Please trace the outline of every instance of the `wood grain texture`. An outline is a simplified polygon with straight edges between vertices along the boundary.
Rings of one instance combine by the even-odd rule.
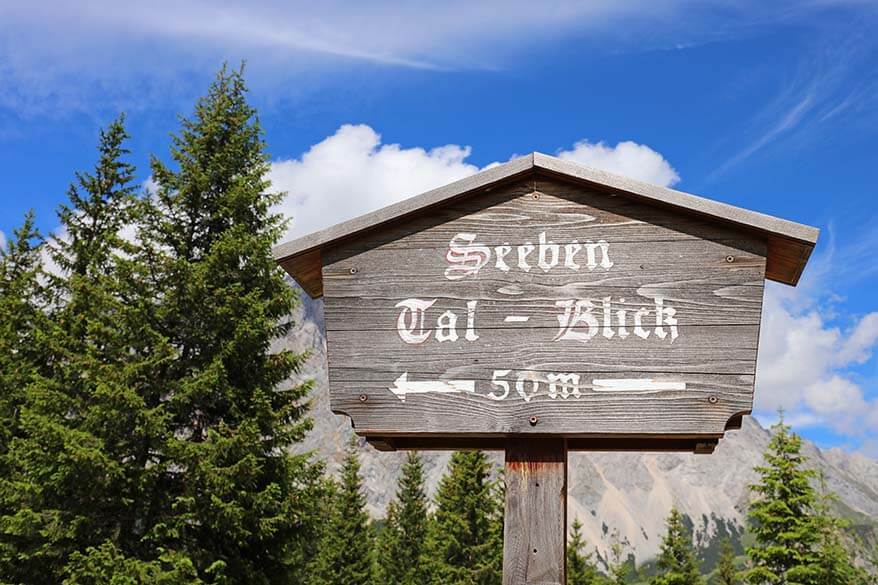
[[[477,199],[465,199],[437,210],[433,215],[371,233],[324,251],[323,286],[332,410],[349,415],[357,431],[389,449],[410,440],[419,445],[481,444],[518,435],[535,437],[562,436],[590,449],[610,437],[657,450],[682,446],[703,452],[710,450],[730,422],[751,409],[767,249],[766,241],[736,229],[551,179],[540,178],[509,183]],[[490,259],[462,278],[449,278],[448,244],[459,233],[476,234],[474,242]],[[567,264],[568,244],[606,241],[606,248],[594,249],[592,262],[584,249]],[[412,298],[427,303],[420,326],[404,308]],[[523,251],[524,265],[511,250],[497,263],[498,246],[529,245],[535,250]],[[589,317],[575,321],[570,303],[579,303]],[[665,308],[672,308],[674,324],[657,319]],[[630,389],[614,388],[605,381],[627,380]],[[635,335],[634,315],[639,313],[642,329]]]
[[[676,309],[678,326],[697,325],[759,325],[763,292],[762,286],[713,284],[703,286],[696,282],[690,284],[677,282],[639,287],[619,287],[612,290],[610,305],[613,315],[622,310],[626,311],[629,319],[641,307],[653,311],[657,296]],[[559,299],[589,299],[599,309],[610,291],[606,287],[566,283],[557,286],[522,283],[513,294],[505,294],[487,287],[481,290],[477,308],[476,325],[479,330],[510,327],[506,319],[509,315],[524,315],[529,317],[527,321],[517,323],[518,327],[559,329],[558,315],[562,312],[553,303]],[[374,296],[356,297],[333,296],[325,298],[324,309],[327,315],[343,315],[343,318],[331,319],[328,331],[351,331],[394,330],[400,310],[394,306],[404,298],[399,292],[423,293],[417,290],[404,287],[383,291],[375,287]],[[444,296],[438,297],[427,314],[435,317],[446,311],[454,311],[462,317],[466,315],[466,303],[470,298],[465,291],[450,286],[440,291]],[[496,281],[498,290],[507,285],[501,281]]]
[[[755,369],[759,325],[679,326],[680,336],[675,342],[660,339],[651,332],[648,339],[608,339],[599,334],[585,343],[561,340],[552,342],[558,328],[544,329],[511,327],[500,329],[480,329],[477,342],[458,341],[441,343],[431,340],[419,345],[409,345],[400,341],[395,331],[326,331],[330,362],[334,369],[356,366],[364,370],[395,373],[411,372],[490,380],[492,370],[508,368],[552,372],[582,371],[589,372],[641,372],[753,374]]]
[[[574,184],[581,189],[599,193],[604,200],[615,198],[629,200],[657,210],[665,210],[678,218],[681,225],[689,220],[718,229],[725,227],[768,242],[769,261],[766,278],[789,284],[796,284],[816,242],[819,231],[814,228],[681,192],[645,183],[537,153],[533,153],[464,179],[392,205],[385,208],[277,246],[273,252],[276,259],[309,291],[320,292],[319,256],[312,253],[344,243],[360,241],[382,230],[392,237],[392,230],[440,213],[451,203],[480,200],[512,181],[529,178]],[[292,260],[302,255],[309,255],[299,263]]]
[[[427,248],[445,248],[451,237],[460,232],[475,232],[494,245],[504,243],[519,244],[532,239],[541,231],[548,231],[551,238],[557,241],[599,239],[611,230],[616,242],[641,242],[653,240],[680,240],[707,239],[745,242],[753,240],[751,235],[733,227],[705,222],[697,218],[679,215],[665,209],[647,206],[624,197],[586,190],[571,184],[530,178],[501,186],[476,198],[469,199],[437,209],[428,214],[411,218],[408,222],[390,225],[384,229],[361,234],[357,239],[332,248],[326,259],[329,265],[345,255],[375,248],[396,249]]]
[[[506,492],[504,530],[503,585],[566,585],[566,526],[567,448],[564,440],[528,439],[509,441],[506,448],[505,475]]]
[[[477,386],[474,394],[432,394],[408,395],[404,403],[389,389],[392,384],[377,380],[367,381],[333,380],[331,406],[334,412],[350,416],[358,433],[369,435],[387,435],[400,434],[423,435],[433,433],[437,435],[503,436],[519,433],[538,435],[558,433],[570,436],[592,437],[602,435],[662,436],[672,434],[722,436],[730,419],[752,408],[752,376],[714,375],[672,375],[653,373],[646,375],[655,380],[686,381],[686,390],[597,392],[582,387],[579,398],[549,399],[546,384],[528,402],[512,387],[509,398],[499,402],[487,397],[489,390],[494,389],[487,380]],[[619,374],[602,374],[602,378],[629,377],[629,373]],[[532,388],[528,384],[525,391],[529,396]],[[539,417],[535,424],[530,421],[533,416]]]

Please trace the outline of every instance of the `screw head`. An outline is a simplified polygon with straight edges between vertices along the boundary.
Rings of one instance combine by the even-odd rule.
[[[368,396],[366,394],[362,394],[358,397],[361,402],[365,402],[368,400]]]
[[[725,259],[727,263],[733,263],[735,259],[734,256],[730,255],[727,255]]]
[[[532,198],[535,200],[538,200],[540,197],[539,193],[536,193],[536,192],[532,194]]]
[[[538,422],[539,420],[537,416],[532,416],[529,418],[529,422],[531,426],[535,426]]]
[[[708,397],[708,402],[712,404],[716,404],[718,401],[718,397],[714,395],[712,395]]]
[[[358,271],[359,270],[355,267],[351,267],[353,268],[350,268],[350,274],[356,274]]]

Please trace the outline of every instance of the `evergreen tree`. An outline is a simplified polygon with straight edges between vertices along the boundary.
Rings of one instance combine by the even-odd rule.
[[[316,549],[315,529],[321,470],[304,455],[291,455],[289,448],[309,430],[305,399],[310,385],[281,386],[305,359],[288,351],[272,353],[270,345],[293,325],[287,320],[295,300],[269,253],[285,224],[271,209],[281,195],[270,194],[264,178],[269,165],[254,112],[246,103],[242,72],[223,69],[173,144],[174,169],[152,161],[158,193],[144,201],[135,196],[132,167],[124,162],[125,130],[120,119],[101,134],[100,159],[93,174],[80,174],[60,215],[63,233],[52,245],[51,257],[58,270],[43,288],[46,325],[35,328],[36,371],[30,373],[8,450],[1,455],[4,472],[0,485],[0,572],[14,583],[302,583],[306,563]],[[0,336],[5,332],[4,311],[9,294],[0,301]],[[127,227],[137,234],[136,240],[121,237]]]
[[[21,227],[15,230],[6,247],[0,250],[0,582],[23,582],[36,572],[32,561],[32,543],[36,540],[26,528],[31,516],[17,515],[21,502],[22,477],[18,474],[12,450],[14,445],[22,439],[21,418],[26,396],[25,390],[37,373],[40,361],[39,332],[44,326],[40,304],[42,295],[39,283],[41,239],[34,228],[33,214],[29,213]]]
[[[696,560],[691,537],[683,522],[683,515],[673,507],[666,521],[666,533],[663,539],[657,563],[661,573],[651,580],[652,585],[702,585],[703,581]]]
[[[422,585],[427,578],[425,549],[428,519],[426,494],[424,488],[424,476],[421,458],[416,452],[409,452],[403,466],[396,501],[389,503],[386,523],[379,537],[376,572],[376,583],[391,585]]]
[[[713,583],[716,585],[736,585],[739,583],[738,572],[735,566],[735,553],[730,539],[724,538],[721,544],[720,555],[718,560]]]
[[[818,544],[818,576],[815,582],[821,585],[860,585],[865,582],[867,577],[865,571],[854,564],[854,558],[848,545],[845,541],[844,530],[848,526],[847,522],[837,517],[832,513],[831,504],[837,498],[827,490],[824,476],[820,473],[820,496],[816,510],[816,514],[820,529],[820,536]]]
[[[349,585],[365,585],[371,583],[371,573],[373,558],[373,533],[365,506],[366,502],[363,494],[356,438],[349,443],[341,474],[341,484],[335,489],[330,497],[330,509],[320,542],[319,550],[309,570],[310,585],[333,585],[343,583]]]
[[[242,70],[232,71],[224,67],[196,107],[193,117],[181,120],[182,131],[171,139],[174,169],[153,158],[152,171],[157,190],[149,202],[146,226],[141,232],[142,252],[152,270],[149,285],[158,291],[151,318],[175,351],[175,358],[167,363],[154,385],[162,390],[169,419],[162,490],[172,497],[161,509],[164,516],[156,524],[156,533],[167,548],[186,551],[203,579],[216,582],[281,583],[298,580],[304,551],[313,546],[313,536],[306,521],[314,502],[310,502],[318,472],[305,455],[291,455],[288,447],[301,440],[310,426],[304,401],[311,383],[279,388],[303,364],[304,356],[287,351],[271,352],[271,344],[293,325],[287,320],[296,299],[272,259],[271,246],[284,233],[285,221],[271,210],[283,195],[270,192],[266,176],[270,166],[254,109],[248,104]]]
[[[120,295],[124,287],[117,274],[121,255],[130,251],[119,233],[133,218],[135,203],[132,166],[124,161],[126,135],[121,117],[100,133],[99,158],[93,173],[79,173],[68,193],[70,204],[62,206],[59,213],[62,235],[51,243],[50,256],[56,267],[43,290],[46,300],[44,327],[36,329],[35,347],[40,352],[41,366],[26,387],[20,418],[19,435],[10,445],[10,489],[1,496],[15,509],[0,521],[16,557],[8,560],[22,580],[33,583],[59,583],[63,577],[72,578],[68,565],[71,555],[107,540],[129,538],[125,523],[142,478],[128,463],[140,447],[140,432],[147,421],[132,380],[143,374],[143,358],[132,343],[140,334],[125,326],[138,321]]]
[[[752,530],[756,538],[756,544],[746,550],[753,566],[745,574],[746,581],[754,584],[775,583],[814,583],[819,574],[817,547],[820,536],[820,523],[814,512],[816,503],[814,490],[811,484],[815,472],[804,467],[805,459],[801,452],[801,439],[782,420],[772,428],[774,433],[764,456],[766,465],[755,468],[761,478],[760,482],[749,487],[758,497],[751,505],[749,515]]]
[[[626,585],[632,572],[632,567],[626,552],[626,548],[621,539],[618,530],[614,529],[611,536],[611,543],[607,563],[609,585]]]
[[[572,524],[572,528],[567,545],[566,553],[567,561],[567,585],[597,585],[599,576],[597,570],[592,561],[592,553],[584,552],[585,544],[582,533],[582,523],[576,518]]]
[[[39,280],[41,265],[40,253],[42,242],[39,233],[35,230],[33,213],[28,213],[22,226],[15,230],[6,247],[0,250],[0,482],[8,476],[9,469],[5,467],[6,456],[13,438],[17,436],[21,408],[24,403],[24,390],[31,380],[40,361],[37,337],[44,321],[42,309],[39,305],[42,295]]]
[[[429,543],[432,582],[438,585],[491,585],[499,583],[502,577],[502,504],[498,488],[489,478],[490,465],[487,456],[479,451],[455,452],[452,456],[447,472],[440,482],[436,497],[436,509],[430,530]]]

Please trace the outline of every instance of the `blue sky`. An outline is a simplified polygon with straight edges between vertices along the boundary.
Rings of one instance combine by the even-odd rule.
[[[92,165],[97,130],[120,112],[127,112],[133,159],[146,183],[150,154],[167,159],[168,137],[223,61],[247,60],[248,77],[275,163],[271,178],[290,194],[280,209],[294,217],[293,236],[472,173],[489,164],[537,149],[822,228],[821,242],[800,288],[769,286],[757,384],[757,410],[765,423],[781,405],[798,430],[818,443],[878,455],[878,362],[873,356],[878,336],[878,215],[874,203],[878,188],[878,3],[866,0],[752,1],[688,0],[545,2],[348,3],[207,1],[131,3],[94,0],[83,6],[63,1],[0,4],[0,232],[8,234],[31,207],[47,232],[56,226],[55,212],[75,171]]]

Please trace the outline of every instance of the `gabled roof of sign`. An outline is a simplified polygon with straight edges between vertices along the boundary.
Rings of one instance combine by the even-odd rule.
[[[630,197],[648,204],[660,206],[739,228],[765,237],[769,245],[765,278],[790,285],[796,285],[815,245],[819,232],[816,228],[599,170],[544,154],[535,152],[460,180],[277,246],[273,251],[275,259],[314,298],[322,296],[322,271],[321,250],[345,240],[353,239],[368,230],[400,221],[419,213],[464,197],[475,196],[496,184],[537,172],[578,183],[597,190]]]

